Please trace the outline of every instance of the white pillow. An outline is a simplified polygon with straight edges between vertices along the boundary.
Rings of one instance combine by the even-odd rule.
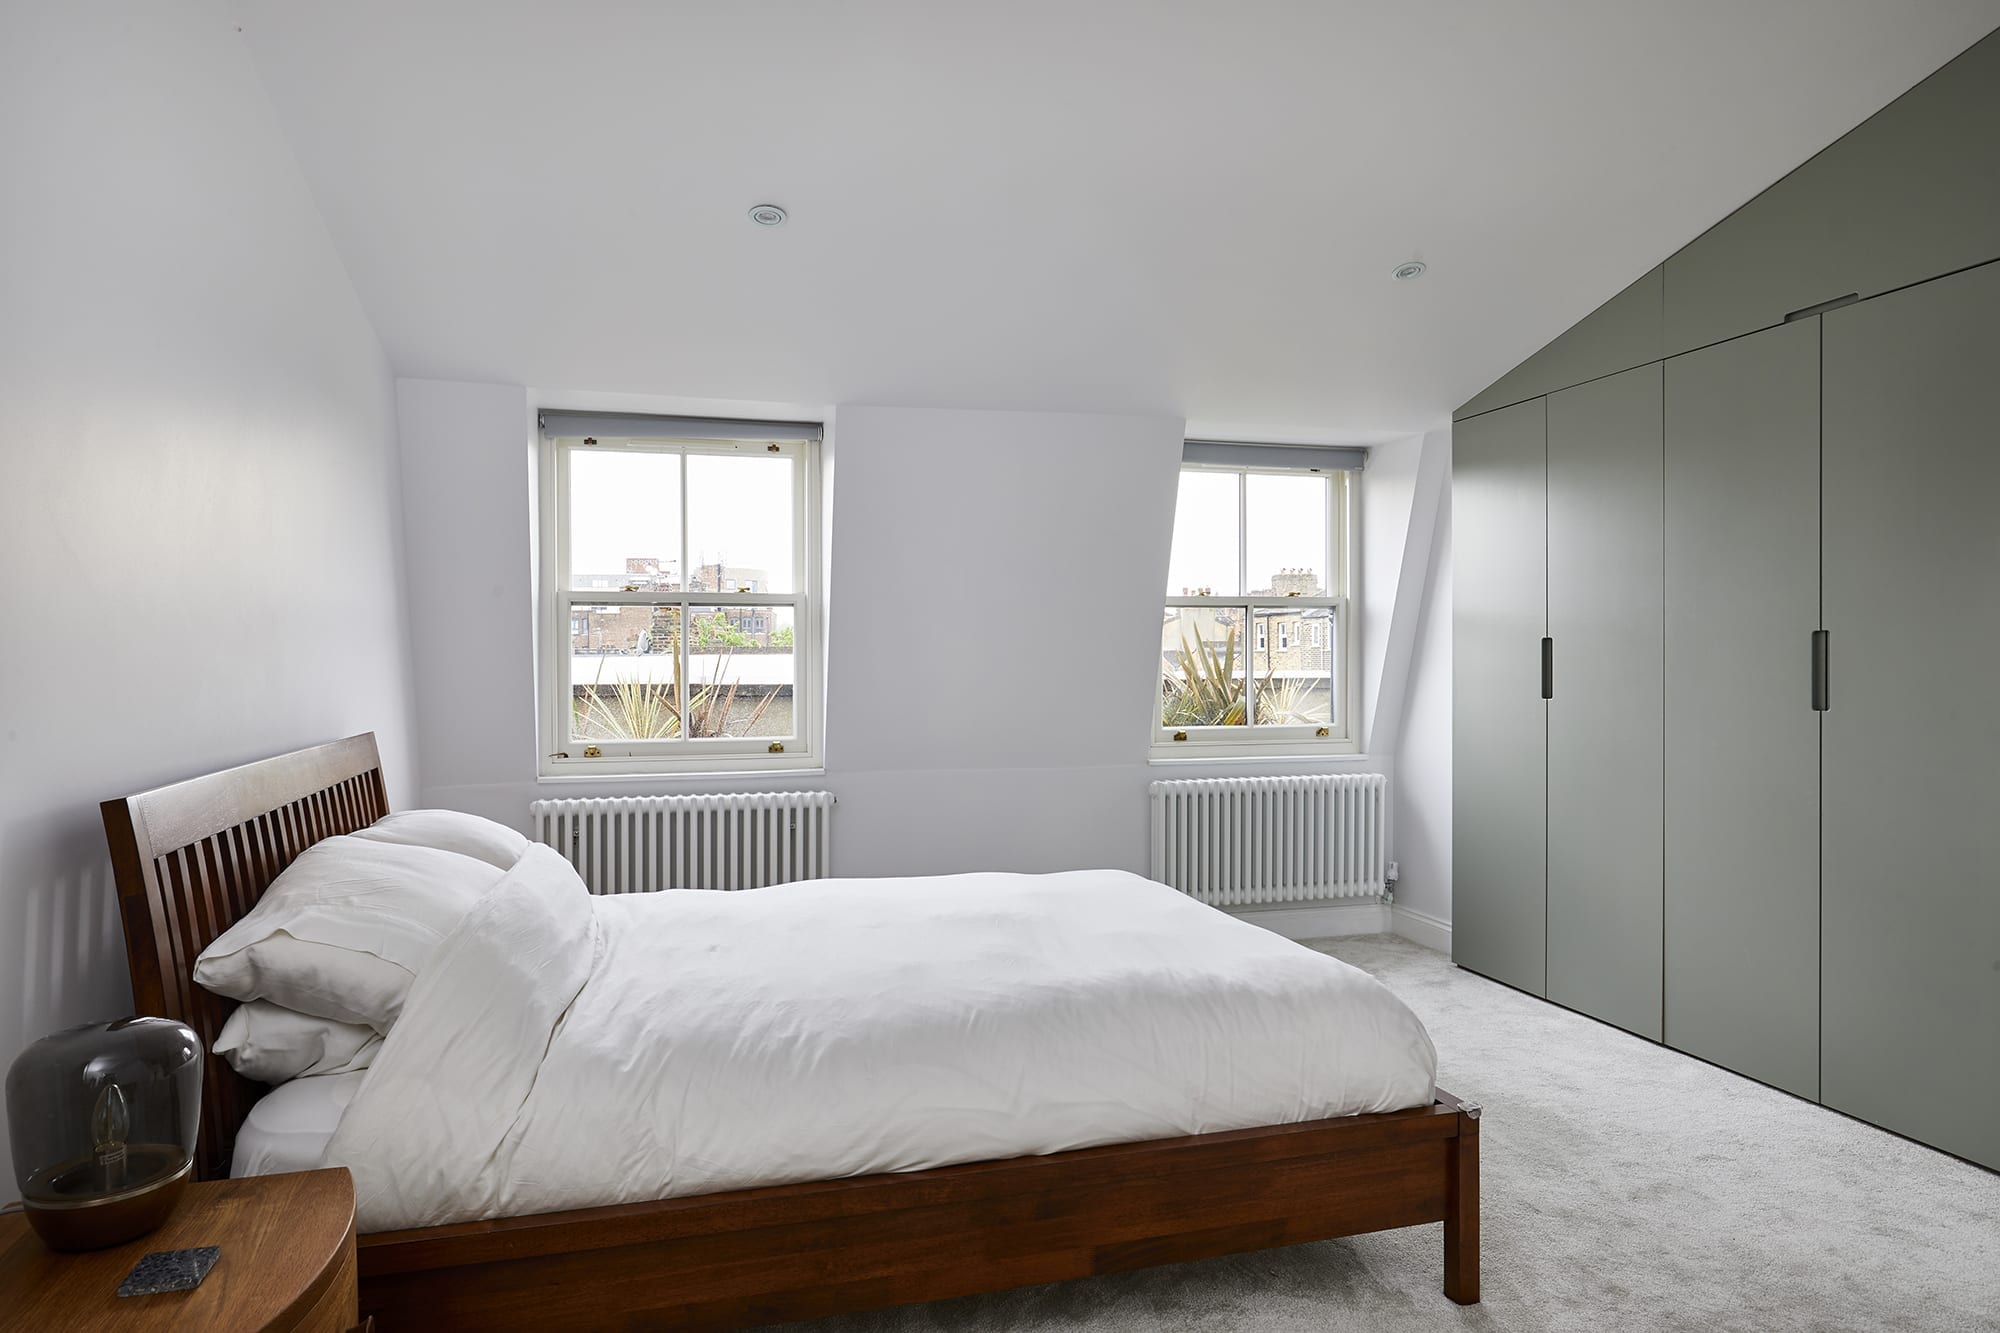
[[[297,1012],[388,1031],[418,970],[470,907],[504,875],[496,866],[452,852],[338,835],[311,846],[273,882],[254,909],[202,951],[193,978],[212,992],[241,1001],[265,999]]]
[[[346,1109],[368,1074],[364,1070],[341,1075],[296,1080],[274,1088],[253,1104],[236,1138],[230,1175],[234,1180],[253,1175],[312,1170],[322,1166],[325,1150]]]
[[[383,1038],[371,1027],[304,1014],[261,999],[239,1005],[228,1018],[214,1045],[215,1052],[224,1056],[239,1074],[262,1083],[277,1084],[296,1078],[349,1072],[367,1068]]]
[[[503,870],[511,869],[530,844],[526,837],[514,829],[485,818],[458,811],[437,809],[394,812],[352,835],[362,839],[424,847],[454,852],[484,861]]]

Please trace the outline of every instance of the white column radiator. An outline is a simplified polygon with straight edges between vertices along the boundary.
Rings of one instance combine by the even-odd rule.
[[[1160,781],[1151,784],[1151,877],[1219,907],[1360,897],[1385,891],[1388,777],[1381,774],[1343,774],[1322,776],[1262,777]]]
[[[802,791],[748,794],[671,796],[536,801],[530,805],[538,840],[564,854],[594,894],[643,892],[679,888],[734,890],[829,876],[830,817],[835,798],[831,792]]]

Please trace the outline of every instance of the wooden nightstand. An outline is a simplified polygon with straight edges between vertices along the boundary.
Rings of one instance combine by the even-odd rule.
[[[357,1278],[352,1179],[344,1168],[192,1184],[174,1215],[154,1233],[109,1250],[61,1255],[46,1248],[19,1213],[0,1217],[0,1324],[9,1329],[115,1330],[198,1329],[206,1333],[272,1330],[302,1333],[344,1333],[357,1323]],[[116,1296],[117,1286],[145,1253],[210,1245],[221,1246],[221,1255],[200,1286],[191,1291],[127,1298]]]

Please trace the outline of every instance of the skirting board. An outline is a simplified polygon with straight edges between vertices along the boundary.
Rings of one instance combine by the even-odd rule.
[[[1389,907],[1377,899],[1366,899],[1351,902],[1224,909],[1241,919],[1294,940],[1381,933],[1391,930]]]
[[[1450,922],[1397,904],[1390,909],[1392,932],[1423,946],[1450,956],[1452,948],[1452,927]]]

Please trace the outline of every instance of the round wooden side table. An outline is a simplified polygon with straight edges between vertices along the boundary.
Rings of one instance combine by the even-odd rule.
[[[0,1216],[0,1328],[147,1333],[151,1330],[198,1329],[206,1333],[345,1333],[358,1322],[353,1182],[344,1167],[306,1172],[192,1184],[174,1215],[155,1232],[111,1249],[69,1255],[48,1250],[19,1213]],[[120,1298],[118,1285],[146,1253],[218,1245],[221,1255],[198,1287],[188,1291]]]

